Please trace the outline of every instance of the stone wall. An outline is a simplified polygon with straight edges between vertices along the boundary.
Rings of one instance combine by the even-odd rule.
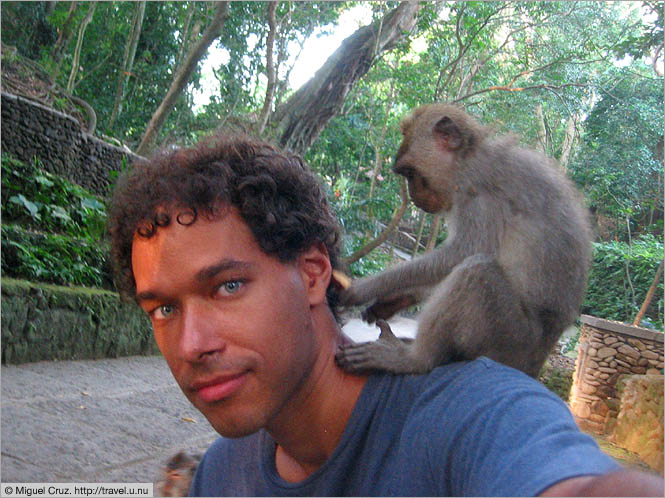
[[[569,401],[571,409],[583,428],[599,433],[606,433],[618,415],[619,401],[616,385],[621,374],[660,374],[663,367],[663,334],[649,330],[585,315],[581,316],[582,323],[576,368]]]
[[[626,432],[626,426],[633,424],[633,429],[643,435],[647,433],[651,435],[656,432],[660,434],[660,457],[662,461],[663,413],[662,409],[663,389],[663,370],[664,356],[663,348],[664,338],[663,333],[589,316],[581,315],[582,324],[575,371],[569,401],[571,410],[582,429],[614,438],[620,446],[635,452],[633,441],[642,440],[635,434]],[[641,388],[644,384],[643,378],[648,378],[655,387]],[[648,428],[641,423],[639,430],[634,422],[645,418]],[[660,410],[651,408],[660,405]]]
[[[651,467],[663,474],[663,441],[664,437],[663,424],[663,395],[664,379],[663,375],[633,375],[625,377],[618,382],[618,389],[621,394],[620,399],[620,410],[610,439],[616,444],[637,454]]]
[[[112,180],[111,171],[121,171],[123,163],[129,164],[141,158],[131,152],[105,142],[84,131],[78,121],[70,116],[22,97],[3,92],[1,96],[2,112],[1,146],[3,153],[8,153],[25,162],[32,162],[34,157],[40,159],[45,170],[63,176],[71,181],[88,189],[104,197]]]
[[[2,297],[1,344],[2,364],[15,364],[39,361],[91,359],[158,353],[150,322],[146,315],[136,304],[121,300],[118,294],[108,291],[85,288],[67,287],[3,278],[1,291]]]

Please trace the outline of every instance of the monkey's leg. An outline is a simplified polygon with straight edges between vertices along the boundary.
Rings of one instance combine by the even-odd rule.
[[[524,371],[533,376],[537,375],[539,367],[534,365],[540,362],[543,337],[542,325],[529,305],[524,303],[498,262],[488,256],[474,255],[464,260],[435,290],[420,314],[418,334],[410,352],[412,357],[437,357],[436,365],[456,360],[470,360],[483,355],[505,364]]]
[[[403,341],[395,336],[387,322],[383,320],[377,320],[376,324],[382,330],[377,341],[357,344],[350,344],[341,346],[336,355],[337,364],[348,372],[352,373],[377,371],[388,371],[398,373],[406,373],[413,372],[413,362],[409,361],[408,356],[409,346]]]

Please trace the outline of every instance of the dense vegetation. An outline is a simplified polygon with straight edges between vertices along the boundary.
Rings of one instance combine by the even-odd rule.
[[[501,132],[517,132],[525,143],[555,157],[579,186],[593,215],[597,237],[593,268],[583,312],[630,322],[638,311],[663,257],[663,2],[424,2],[411,11],[399,2],[68,2],[2,2],[3,90],[26,93],[60,109],[77,113],[88,127],[93,110],[96,135],[144,152],[156,147],[189,144],[218,128],[238,128],[299,150],[323,178],[345,229],[345,250],[355,276],[375,272],[392,263],[394,245],[384,244],[360,258],[356,252],[380,235],[400,206],[399,181],[388,169],[400,140],[398,121],[411,107],[434,101],[456,101]],[[103,201],[43,171],[35,164],[23,164],[2,156],[2,272],[6,274],[59,283],[110,286],[104,247],[99,244],[104,222]],[[360,47],[344,51],[370,28],[359,28],[339,50],[316,75],[300,89],[291,87],[290,78],[299,54],[317,38],[357,20],[380,34]],[[399,231],[412,238],[399,244],[404,252],[415,253],[445,238],[445,228],[409,204],[399,223]],[[642,325],[663,328],[663,279]],[[211,75],[203,71],[205,56],[215,53]],[[297,132],[289,117],[297,116],[306,131]],[[407,28],[390,31],[396,18]],[[89,105],[72,109],[79,98]]]

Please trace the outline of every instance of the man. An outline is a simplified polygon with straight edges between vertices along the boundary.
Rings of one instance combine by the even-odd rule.
[[[136,300],[151,318],[156,341],[182,391],[223,437],[212,445],[199,465],[190,492],[199,496],[230,495],[536,495],[662,495],[662,481],[650,475],[624,472],[598,449],[593,440],[578,431],[565,405],[530,377],[484,358],[471,362],[448,364],[424,376],[350,375],[341,370],[333,360],[339,345],[349,340],[342,334],[335,313],[338,290],[330,276],[339,259],[338,227],[318,181],[300,159],[246,137],[217,137],[191,148],[172,152],[136,166],[120,180],[112,199],[110,231],[120,290]]]

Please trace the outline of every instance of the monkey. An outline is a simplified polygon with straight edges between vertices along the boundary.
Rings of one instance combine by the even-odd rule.
[[[394,160],[393,171],[406,179],[410,198],[417,207],[429,213],[442,213],[449,233],[443,243],[433,251],[397,265],[378,274],[353,281],[340,295],[340,304],[345,307],[368,305],[362,317],[370,323],[376,322],[382,332],[376,342],[341,345],[336,354],[336,362],[348,372],[383,371],[398,373],[425,373],[442,364],[485,356],[536,377],[563,330],[575,321],[584,294],[591,253],[591,239],[587,213],[580,195],[555,162],[542,153],[519,146],[515,137],[496,135],[459,107],[447,104],[430,104],[417,108],[401,122],[402,142]],[[395,337],[386,321],[396,312],[418,303],[422,303],[415,339],[409,344]]]
[[[157,496],[170,497],[181,497],[188,496],[191,483],[198,465],[201,459],[201,455],[191,455],[181,451],[169,459],[166,465],[162,471],[157,483]]]

